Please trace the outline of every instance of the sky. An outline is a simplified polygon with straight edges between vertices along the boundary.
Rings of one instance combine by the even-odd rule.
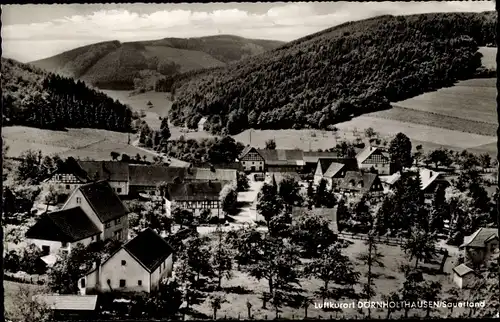
[[[244,37],[288,41],[349,21],[358,20],[386,14],[396,15],[438,12],[478,12],[494,10],[494,1],[445,1],[441,2],[332,2],[242,3],[172,4],[77,4],[55,5],[2,5],[2,55],[23,62],[27,62],[52,56],[67,50],[93,43],[112,40],[127,41],[150,40],[171,37],[189,38],[221,34],[230,34]]]

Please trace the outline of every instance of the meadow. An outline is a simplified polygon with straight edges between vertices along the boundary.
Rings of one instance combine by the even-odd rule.
[[[265,280],[258,281],[243,271],[234,270],[232,279],[227,280],[223,278],[222,285],[223,290],[217,293],[225,295],[227,302],[223,304],[217,315],[219,319],[225,317],[230,318],[247,318],[247,309],[246,302],[249,301],[252,305],[251,313],[254,319],[274,319],[276,310],[268,303],[266,308],[262,308],[262,293],[268,291],[268,286]],[[399,246],[392,246],[379,244],[378,249],[384,256],[382,260],[385,267],[374,267],[373,270],[376,275],[375,284],[377,296],[373,300],[381,300],[381,294],[387,294],[399,289],[404,281],[404,276],[399,269],[402,264],[409,263]],[[321,297],[315,294],[323,284],[320,280],[312,278],[300,279],[301,295],[310,297],[313,301],[308,310],[308,317],[325,319],[339,317],[352,318],[356,315],[360,315],[357,309],[343,309],[342,312],[326,311],[314,307],[314,303],[321,304]],[[423,264],[419,265],[426,280],[440,281],[442,285],[442,292],[440,299],[446,298],[448,292],[453,286],[450,276],[451,270],[456,264],[456,256],[452,253],[444,268],[445,274],[436,274],[435,270],[439,267],[439,263]],[[366,247],[362,241],[353,239],[351,244],[344,251],[354,263],[356,268],[361,274],[365,274],[367,269],[357,258],[360,253],[365,251]],[[303,307],[283,306],[280,310],[279,316],[288,319],[303,319],[305,314]],[[211,318],[213,313],[207,301],[193,306],[194,312],[191,317]],[[385,318],[387,313],[384,309],[372,310],[372,318]],[[424,310],[410,310],[410,317],[414,314],[425,315]],[[336,302],[351,303],[357,303],[356,299],[343,299]],[[444,307],[438,315],[444,317],[450,312]],[[391,314],[393,318],[402,315],[403,311]],[[357,293],[361,292],[361,285],[354,285]],[[359,282],[364,283],[363,275]],[[362,311],[366,314],[367,310]]]
[[[466,122],[470,120],[487,123],[496,124],[496,78],[488,78],[486,79],[472,79],[458,82],[454,87],[443,88],[433,92],[430,92],[393,104],[398,106],[419,111],[435,113],[441,115],[450,116],[462,119]]]
[[[30,149],[36,151],[41,150],[44,155],[48,155],[57,154],[62,157],[72,156],[76,158],[84,159],[88,157],[97,160],[111,160],[110,152],[114,151],[127,154],[133,157],[138,153],[142,156],[146,155],[148,160],[152,161],[155,154],[137,147],[127,144],[128,140],[127,134],[123,133],[104,130],[92,129],[69,129],[66,131],[56,131],[20,126],[2,127],[2,136],[9,147],[6,157],[18,157],[25,151]],[[131,134],[131,142],[136,138]]]

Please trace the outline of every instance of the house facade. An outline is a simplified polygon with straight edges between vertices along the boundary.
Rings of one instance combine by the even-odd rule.
[[[264,170],[267,172],[292,172],[303,173],[305,165],[304,157],[302,150],[269,149],[257,149],[258,153],[263,157],[265,166]]]
[[[246,146],[238,158],[238,159],[244,172],[265,172],[265,161],[263,157],[259,153],[256,149],[250,146]]]
[[[477,267],[483,264],[495,253],[499,250],[498,228],[480,228],[473,234],[465,238],[464,243],[460,247],[464,253],[464,263],[468,265],[473,267]]]
[[[129,164],[124,162],[112,161],[78,161],[78,163],[82,169],[86,172],[88,178],[92,181],[101,181],[105,179],[118,195],[129,195]]]
[[[68,253],[79,244],[86,246],[100,239],[100,230],[80,207],[77,207],[69,209],[43,214],[39,219],[26,233],[27,242],[34,244],[43,251],[43,256],[54,255],[58,255],[60,251]]]
[[[139,233],[136,237],[126,243],[107,259],[104,262],[95,264],[93,269],[78,281],[79,290],[82,295],[94,293],[118,291],[127,292],[144,292],[149,293],[157,290],[162,279],[172,276],[173,264],[173,249],[166,241],[150,228],[147,228]]]
[[[206,117],[202,117],[198,123],[197,126],[199,132],[201,132],[205,130],[205,125],[207,121],[207,118]]]
[[[379,175],[391,175],[391,164],[390,155],[379,147],[368,146],[357,154],[356,157],[358,164],[359,169],[365,171],[370,171],[372,168],[376,170]]]
[[[128,210],[118,196],[114,190],[107,181],[100,181],[94,183],[86,184],[79,187],[72,193],[62,208],[64,210],[79,207],[84,211],[101,232],[99,238],[102,240],[113,238],[119,240],[126,240],[128,236]]]
[[[328,189],[332,189],[332,186],[337,186],[342,178],[344,178],[347,171],[358,171],[357,160],[350,158],[320,158],[317,163],[315,172],[314,173],[314,184],[318,185],[322,179],[326,180]]]
[[[382,184],[378,175],[373,173],[365,173],[354,171],[347,171],[344,177],[339,182],[338,190],[345,194],[360,195],[369,194],[374,195],[378,195],[383,193],[383,188]]]
[[[462,264],[459,265],[453,268],[453,281],[459,288],[464,289],[472,287],[477,279],[477,275],[473,269],[462,263]]]
[[[179,207],[188,209],[193,211],[194,215],[199,215],[204,209],[208,209],[219,215],[222,213],[220,199],[220,193],[223,187],[223,184],[219,182],[186,182],[188,183],[172,184],[168,185],[166,190],[164,193],[165,211],[167,216],[171,216],[171,212],[172,202],[175,202]]]
[[[442,173],[435,171],[423,168],[418,168],[419,173],[421,182],[421,189],[423,193],[426,198],[431,198],[439,187],[447,188],[451,185],[447,180],[442,177]]]

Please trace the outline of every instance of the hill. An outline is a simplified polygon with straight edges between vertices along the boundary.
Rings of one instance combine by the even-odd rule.
[[[9,59],[1,58],[2,103],[3,125],[22,125],[50,129],[81,128],[81,127],[102,129],[114,131],[127,132],[131,130],[132,113],[130,108],[110,98],[103,93],[90,89],[82,82],[43,71],[37,68]]]
[[[34,66],[63,75],[79,78],[92,85],[104,89],[151,89],[156,79],[165,76],[200,69],[223,66],[228,63],[232,62],[273,49],[284,43],[276,41],[248,39],[229,35],[219,35],[206,37],[184,39],[180,38],[167,38],[159,40],[130,42],[122,43],[118,41],[104,42],[81,47],[44,59],[31,62]]]
[[[481,64],[481,55],[478,51],[478,46],[490,46],[495,43],[496,14],[492,12],[479,13],[440,13],[400,16],[383,16],[344,24],[307,36],[265,53],[188,78],[175,86],[175,99],[170,112],[170,119],[177,125],[186,124],[193,128],[202,116],[208,117],[208,123],[213,133],[226,132],[232,135],[248,128],[269,129],[302,128],[307,127],[324,129],[357,115],[390,108],[390,103],[407,99],[426,92],[453,85],[458,80],[473,78]]]

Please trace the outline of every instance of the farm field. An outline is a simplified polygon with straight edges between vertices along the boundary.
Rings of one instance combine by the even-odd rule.
[[[423,125],[440,128],[451,130],[455,130],[460,129],[461,132],[490,136],[496,136],[497,124],[471,120],[465,120],[461,118],[424,111],[393,105],[392,109],[366,114],[364,115],[380,118]]]
[[[9,148],[7,155],[9,157],[17,157],[26,150],[31,149],[36,151],[41,150],[44,155],[58,154],[62,157],[66,157],[71,156],[83,159],[87,157],[99,160],[111,160],[110,152],[115,151],[121,154],[125,153],[131,156],[135,156],[138,152],[141,156],[146,155],[150,162],[155,154],[128,144],[128,137],[126,133],[114,132],[105,130],[91,129],[69,129],[66,131],[54,131],[20,126],[2,127],[2,135]],[[135,139],[131,134],[131,141]]]
[[[479,47],[479,51],[483,56],[481,60],[482,64],[485,68],[496,69],[496,58],[497,48],[493,47]]]
[[[461,149],[468,149],[496,142],[496,137],[467,133],[457,130],[452,130],[419,124],[381,118],[367,115],[363,115],[346,122],[335,125],[343,131],[354,128],[363,129],[371,127],[376,131],[382,134],[394,134],[401,132],[405,134],[416,144],[416,142],[427,142],[446,147],[453,147]]]
[[[226,317],[231,318],[247,318],[247,309],[246,305],[247,299],[252,305],[252,315],[254,319],[271,319],[275,317],[274,308],[268,303],[266,309],[262,308],[261,294],[269,289],[265,280],[258,281],[242,271],[235,271],[232,279],[222,281],[223,293],[225,293],[227,303],[223,303],[221,308],[218,312],[218,318]],[[375,280],[376,294],[388,294],[402,286],[405,277],[399,270],[400,265],[407,262],[399,246],[379,245],[379,250],[383,255],[384,268],[374,267],[374,273],[379,275]],[[314,307],[314,302],[320,304],[321,298],[313,294],[322,286],[322,282],[316,279],[301,279],[300,284],[303,291],[299,294],[312,296],[313,302],[308,310],[308,317],[313,318],[320,317],[324,319],[337,316],[336,312],[322,310]],[[439,264],[422,264],[421,268],[426,280],[440,281],[443,285],[441,297],[444,299],[448,290],[453,286],[449,273],[456,264],[456,259],[453,255],[448,260],[444,270],[447,274],[436,274],[432,271],[437,268]],[[367,269],[356,258],[361,252],[365,251],[366,247],[361,240],[352,240],[353,244],[343,251],[354,261],[356,268],[361,274],[365,274]],[[291,319],[299,319],[304,317],[304,308],[285,306],[280,309],[279,317]],[[193,306],[195,312],[191,317],[206,317],[211,318],[213,313],[207,301]],[[346,309],[338,313],[338,317],[344,316],[348,318],[358,314],[357,309]],[[387,313],[384,309],[372,310],[372,318],[385,318]],[[414,314],[426,314],[421,310],[410,310],[410,316]],[[357,303],[357,300],[345,299],[338,301],[345,303]],[[356,292],[360,292],[362,287],[358,285],[354,287]],[[393,318],[402,314],[402,312],[393,313]],[[443,308],[442,316],[448,313],[447,309]],[[375,301],[381,299],[377,297],[371,300]],[[360,281],[364,282],[363,276]]]
[[[455,86],[447,88],[443,88],[436,91],[427,93],[402,101],[392,104],[402,107],[415,110],[435,113],[441,115],[456,117],[461,119],[496,124],[496,78],[490,78],[488,79],[472,79],[458,82]]]

